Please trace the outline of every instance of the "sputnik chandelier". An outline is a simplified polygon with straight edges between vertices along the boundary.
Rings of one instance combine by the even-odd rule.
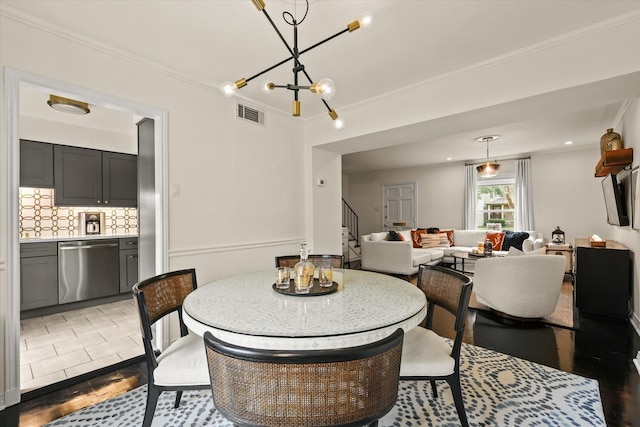
[[[263,13],[289,52],[289,57],[262,71],[248,78],[243,78],[233,82],[224,82],[221,87],[222,94],[228,97],[236,95],[238,89],[246,86],[248,82],[288,62],[293,59],[294,63],[293,71],[294,79],[293,84],[278,84],[268,81],[263,84],[262,89],[266,92],[270,92],[277,88],[283,88],[293,91],[294,97],[292,112],[294,117],[300,116],[301,106],[299,99],[299,90],[306,90],[319,95],[337,129],[341,129],[344,125],[335,110],[331,108],[327,102],[335,93],[335,84],[330,78],[324,78],[316,82],[312,79],[300,60],[301,55],[347,32],[352,32],[358,29],[370,26],[372,21],[370,16],[366,15],[360,19],[352,22],[344,29],[301,51],[298,48],[298,26],[305,20],[309,7],[308,0],[306,0],[306,10],[301,20],[297,22],[297,17],[288,12],[283,12],[283,19],[289,25],[293,26],[293,48],[287,42],[265,9],[265,4],[263,0],[251,0],[257,9]],[[301,72],[308,81],[310,85],[301,85],[299,82]]]

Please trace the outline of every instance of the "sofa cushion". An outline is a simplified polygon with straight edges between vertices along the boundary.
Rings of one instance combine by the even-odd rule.
[[[412,252],[413,256],[412,257],[413,266],[417,267],[421,264],[427,263],[431,261],[442,259],[444,255],[444,251],[442,249],[434,248],[429,248],[427,249],[413,249]]]
[[[525,255],[525,253],[514,246],[511,246],[508,251],[507,256],[521,256]]]
[[[484,242],[486,238],[486,230],[459,230],[455,229],[454,232],[454,238],[455,246],[477,247],[478,243]]]
[[[503,240],[502,250],[509,250],[511,246],[522,251],[523,249],[523,243],[529,236],[529,232],[519,231],[505,231],[504,242]]]
[[[427,233],[427,229],[417,228],[419,229],[411,230],[410,232],[411,236],[411,240],[414,248],[421,248],[422,246],[422,235]]]
[[[388,232],[378,232],[374,233],[371,233],[370,236],[369,240],[373,242],[378,241],[382,241],[387,240],[388,236]]]
[[[400,233],[392,230],[393,231],[389,231],[388,236],[388,240],[391,241],[405,241],[405,240],[404,236]]]
[[[492,245],[492,249],[495,251],[501,251],[502,249],[504,239],[505,235],[505,232],[491,231],[487,231],[486,234],[486,238],[490,241]]]

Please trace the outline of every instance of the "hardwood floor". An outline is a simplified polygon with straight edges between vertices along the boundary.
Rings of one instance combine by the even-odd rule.
[[[606,421],[609,427],[624,426],[640,426],[639,376],[632,360],[640,350],[640,339],[629,322],[612,321],[608,319],[580,316],[580,330],[576,331],[552,326],[526,327],[510,325],[489,313],[470,309],[465,334],[465,342],[491,349],[579,375],[598,379]],[[38,426],[64,415],[109,398],[146,383],[146,369],[142,361],[131,365],[117,368],[113,371],[87,379],[78,384],[71,384],[57,391],[45,390],[41,397],[35,394],[23,395],[23,402],[4,411],[0,417],[0,425],[25,427]],[[436,311],[435,329],[442,329],[453,319],[448,313]]]

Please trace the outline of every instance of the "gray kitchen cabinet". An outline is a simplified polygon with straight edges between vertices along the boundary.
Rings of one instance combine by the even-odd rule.
[[[20,140],[20,187],[51,188],[54,186],[54,171],[53,144],[27,140]]]
[[[53,243],[24,243],[20,245],[20,310],[22,311],[36,308],[56,305],[58,302],[58,274],[57,251],[57,245],[54,241]]]
[[[137,156],[128,154],[109,152],[102,152],[102,183],[104,204],[116,207],[133,207],[137,206]]]
[[[54,166],[55,204],[59,206],[98,206],[131,207],[137,206],[137,156],[128,154],[107,152],[84,148],[54,145]]]
[[[138,238],[122,238],[119,243],[120,281],[120,293],[124,293],[131,292],[133,286],[138,280]]]

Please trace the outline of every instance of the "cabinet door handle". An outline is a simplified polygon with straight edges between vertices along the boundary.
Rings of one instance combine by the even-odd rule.
[[[138,258],[138,255],[129,255],[128,258]]]
[[[109,202],[110,201],[106,200],[105,199],[104,204],[109,204]]]

